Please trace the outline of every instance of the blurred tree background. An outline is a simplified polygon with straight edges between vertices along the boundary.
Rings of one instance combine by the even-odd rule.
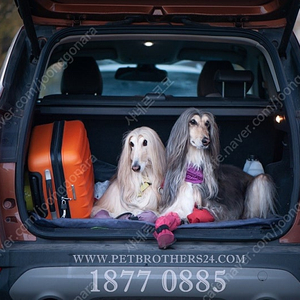
[[[19,29],[22,24],[22,21],[19,15],[15,4],[13,0],[1,0],[0,5],[0,66],[2,65],[4,58],[13,38]]]

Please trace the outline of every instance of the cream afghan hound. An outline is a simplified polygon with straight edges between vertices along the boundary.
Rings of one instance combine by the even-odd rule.
[[[116,176],[112,181],[105,193],[96,203],[92,210],[91,217],[95,216],[100,210],[104,210],[108,211],[111,217],[117,217],[122,214],[128,212],[136,215],[144,211],[152,211],[157,214],[161,198],[161,188],[164,178],[166,165],[165,156],[165,148],[157,133],[149,127],[139,127],[128,133],[123,140],[123,149],[118,164],[118,168]]]
[[[161,211],[163,215],[169,212],[176,212],[182,220],[186,221],[187,215],[192,213],[194,207],[205,208],[212,214],[216,221],[225,220],[232,220],[242,218],[251,218],[255,217],[266,218],[269,213],[274,213],[274,207],[275,187],[272,180],[269,175],[263,174],[254,177],[231,165],[220,165],[218,160],[219,152],[219,137],[218,128],[213,115],[208,112],[204,112],[195,108],[190,108],[183,112],[174,125],[171,132],[166,149],[167,161],[167,165],[168,169],[166,175],[162,199]]]

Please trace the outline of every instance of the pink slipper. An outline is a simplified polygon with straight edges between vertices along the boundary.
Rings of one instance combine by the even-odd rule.
[[[155,230],[154,234],[153,234],[156,239],[158,243],[158,247],[161,249],[165,249],[171,246],[176,241],[173,233],[171,232],[173,231],[180,225],[181,221],[177,213],[171,212],[165,215],[158,218],[155,223]]]
[[[154,237],[155,237],[158,243],[158,247],[161,249],[166,249],[175,243],[175,241],[176,241],[173,233],[169,230],[169,226],[166,225],[162,225],[156,229],[154,233]]]

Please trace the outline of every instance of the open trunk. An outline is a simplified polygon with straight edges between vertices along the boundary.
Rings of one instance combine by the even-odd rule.
[[[221,151],[219,158],[220,163],[232,164],[242,169],[249,155],[254,155],[262,164],[266,173],[271,175],[275,183],[277,191],[277,214],[264,219],[241,220],[208,224],[182,224],[176,232],[176,237],[181,240],[249,240],[262,238],[269,231],[274,239],[284,232],[277,224],[296,204],[297,199],[294,195],[298,187],[294,185],[297,176],[294,162],[298,154],[294,152],[295,142],[290,127],[288,114],[291,96],[297,83],[297,77],[283,91],[279,60],[272,45],[265,39],[253,32],[242,31],[240,34],[220,31],[214,36],[204,30],[190,30],[188,36],[185,29],[179,28],[171,30],[162,28],[153,29],[158,34],[148,34],[142,27],[137,27],[124,37],[120,35],[120,30],[105,29],[105,33],[97,35],[94,27],[87,31],[83,28],[61,31],[47,42],[47,46],[43,49],[36,76],[35,84],[40,86],[34,92],[35,104],[32,110],[31,125],[25,133],[30,145],[31,130],[35,126],[62,120],[81,120],[86,128],[93,160],[95,182],[109,180],[115,171],[121,151],[123,137],[126,132],[140,126],[149,126],[157,132],[166,146],[171,129],[180,114],[190,106],[214,113],[220,132]],[[27,209],[21,199],[19,206],[23,219],[38,218],[31,227],[32,232],[44,237],[57,238],[101,239],[109,236],[127,239],[135,234],[136,230],[145,227],[144,222],[132,221],[128,222],[90,219],[74,220],[44,220],[36,208],[32,209],[31,196],[26,199]],[[235,70],[249,70],[253,75],[254,79],[246,90],[240,90],[240,83],[238,79],[226,90],[215,90],[215,82],[209,82],[208,77],[204,79],[207,89],[211,85],[215,93],[208,95],[201,94],[200,72],[207,61],[229,61]],[[116,78],[116,72],[119,68],[150,64],[166,71],[166,77],[150,81]],[[88,68],[79,69],[90,79],[84,84],[76,79],[76,73],[63,74],[78,57],[84,59],[88,57],[96,61],[101,73],[101,88],[96,93],[97,87],[93,87],[93,72]],[[24,157],[22,172],[27,180],[27,157]],[[285,230],[290,227],[291,222],[284,222]],[[149,40],[153,47],[148,47],[143,44]],[[152,234],[147,234],[147,239],[153,239]]]

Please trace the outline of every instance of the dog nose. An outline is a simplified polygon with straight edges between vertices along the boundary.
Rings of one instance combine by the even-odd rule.
[[[141,168],[140,165],[133,165],[132,168],[133,171],[136,172],[140,171]]]
[[[202,142],[203,146],[207,146],[211,143],[210,142],[209,138],[205,137],[202,139]]]

